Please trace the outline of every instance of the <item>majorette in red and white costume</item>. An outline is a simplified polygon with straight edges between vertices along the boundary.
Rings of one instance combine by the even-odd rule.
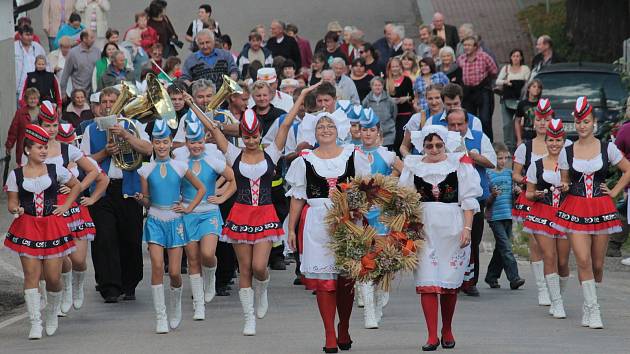
[[[561,238],[566,239],[566,235],[554,227],[557,223],[558,218],[557,214],[559,206],[564,199],[565,194],[561,190],[561,175],[560,170],[557,166],[552,170],[544,169],[542,157],[530,165],[527,171],[527,182],[536,185],[536,190],[544,192],[544,196],[533,202],[532,203],[530,210],[523,223],[523,231],[532,234],[542,235],[553,238]],[[566,134],[561,119],[554,119],[549,122],[547,130],[547,136],[551,138],[564,138]]]
[[[256,164],[251,164],[241,161],[243,150],[229,143],[225,158],[234,170],[237,187],[236,199],[225,222],[220,239],[225,242],[254,244],[260,242],[278,242],[284,233],[272,202],[271,191],[275,167],[282,154],[275,143],[269,144],[264,150],[264,160]],[[260,135],[262,131],[260,124],[253,110],[247,110],[243,115],[240,125],[241,135]]]
[[[46,164],[47,174],[34,178],[28,178],[24,176],[23,167],[18,167],[9,174],[5,189],[10,192],[18,193],[20,206],[25,212],[13,221],[7,233],[4,244],[7,248],[15,252],[20,256],[42,259],[57,258],[65,256],[74,250],[75,244],[67,224],[63,218],[52,214],[57,204],[57,192],[60,186],[70,180],[72,176],[69,171],[62,167],[54,164]],[[35,125],[27,125],[24,138],[45,146],[48,142],[49,136],[43,128]]]
[[[533,140],[529,140],[520,144],[515,151],[513,161],[523,166],[522,170],[525,175],[525,179],[522,184],[525,186],[527,182],[527,178],[526,173],[530,165],[545,155],[537,155],[533,150]],[[512,213],[512,217],[515,222],[523,222],[529,213],[532,203],[525,197],[525,187],[518,196],[513,206]],[[545,98],[540,98],[536,108],[534,111],[535,116],[540,119],[549,119],[553,116],[554,112],[551,107],[550,100]]]
[[[570,184],[568,195],[560,206],[556,225],[556,229],[567,233],[598,234],[609,234],[621,232],[621,222],[614,202],[610,196],[604,193],[600,185],[606,182],[609,166],[618,164],[623,159],[623,155],[614,143],[602,141],[599,154],[588,160],[574,158],[574,145],[567,146],[559,158],[559,169],[569,171]],[[573,115],[577,123],[591,116],[593,108],[585,96],[577,99]]]

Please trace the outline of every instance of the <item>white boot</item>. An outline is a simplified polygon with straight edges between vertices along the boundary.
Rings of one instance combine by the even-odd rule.
[[[538,290],[538,304],[541,306],[547,306],[551,305],[551,301],[548,290],[546,284],[544,274],[544,264],[542,260],[537,262],[531,262],[532,272],[533,272]]]
[[[254,278],[253,282],[255,294],[256,314],[257,318],[260,319],[264,318],[267,312],[268,308],[268,303],[267,290],[270,279],[270,274],[267,279],[263,281],[260,281]]]
[[[380,289],[375,289],[375,312],[377,323],[380,323],[383,313],[383,308],[387,303],[389,299],[389,292],[384,291]]]
[[[377,293],[380,293],[382,297],[382,308],[386,307],[389,301],[390,293],[387,291],[377,290]]]
[[[194,312],[193,316],[193,320],[205,320],[205,310],[204,293],[202,280],[200,274],[192,274],[189,276],[193,300],[193,308]]]
[[[565,292],[567,285],[567,284],[569,280],[569,276],[564,277],[560,276],[559,279],[560,292],[561,296],[563,296]]]
[[[156,314],[156,333],[160,334],[164,334],[169,332],[169,327],[166,310],[164,294],[163,283],[158,285],[152,285],[152,291],[154,306]]]
[[[251,288],[241,288],[239,291],[239,297],[242,305],[245,321],[243,329],[243,335],[248,336],[254,336],[256,333],[256,319],[254,313],[254,290]]]
[[[43,310],[46,308],[47,304],[47,297],[46,284],[45,280],[39,280],[39,285],[38,289],[41,296],[40,297],[40,309]]]
[[[45,323],[46,335],[50,336],[54,335],[58,327],[58,318],[57,316],[60,309],[62,292],[52,292],[48,291],[47,293],[48,303],[45,312]]]
[[[170,287],[169,304],[169,315],[170,319],[169,323],[171,328],[174,329],[178,328],[181,322],[182,312],[181,312],[182,286],[177,288]]]
[[[41,304],[41,296],[37,288],[33,288],[31,289],[26,289],[24,292],[24,297],[26,304],[29,316],[31,327],[29,334],[29,339],[42,339],[42,331],[43,331],[40,308]]]
[[[600,308],[597,299],[597,294],[596,285],[594,280],[582,281],[582,287],[583,293],[585,300],[585,306],[587,309],[589,314],[588,319],[588,327],[595,329],[599,329],[603,328],[603,325],[601,317]],[[583,320],[584,323],[584,317]]]
[[[550,311],[554,318],[566,318],[566,314],[563,306],[563,302],[561,294],[560,286],[559,277],[557,273],[553,273],[545,276],[547,285],[550,295],[552,301]]]
[[[216,279],[215,275],[216,273],[217,267],[206,267],[204,266],[202,270],[203,275],[203,279],[204,297],[206,303],[211,302],[215,296],[216,292],[215,285],[216,287]]]
[[[368,283],[361,283],[360,286],[359,291],[362,292],[364,303],[364,327],[367,329],[378,329],[378,323],[375,312],[375,298],[374,287],[371,281]]]
[[[72,291],[73,307],[77,310],[81,308],[83,304],[84,300],[84,289],[85,277],[86,271],[73,271],[72,279],[73,283],[72,287]]]
[[[62,294],[62,298],[61,303],[60,310],[64,318],[70,310],[73,304],[72,293],[73,295],[72,273],[68,272],[66,273],[62,273],[61,275],[63,283]]]

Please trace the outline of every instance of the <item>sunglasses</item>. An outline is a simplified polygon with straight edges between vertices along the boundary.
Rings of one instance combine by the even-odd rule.
[[[444,148],[444,143],[434,143],[436,144],[428,143],[430,144],[425,144],[424,147],[425,150],[430,150],[434,149],[434,148],[439,150],[443,148]]]

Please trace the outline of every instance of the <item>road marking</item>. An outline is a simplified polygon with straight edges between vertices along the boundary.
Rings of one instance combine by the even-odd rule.
[[[0,329],[1,329],[8,326],[13,324],[24,319],[28,317],[28,313],[25,313],[18,315],[6,320],[2,322],[0,322]]]

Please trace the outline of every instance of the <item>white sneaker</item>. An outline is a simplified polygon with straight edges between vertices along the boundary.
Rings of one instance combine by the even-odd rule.
[[[630,257],[626,258],[622,260],[621,259],[621,264],[628,266],[630,266]]]

